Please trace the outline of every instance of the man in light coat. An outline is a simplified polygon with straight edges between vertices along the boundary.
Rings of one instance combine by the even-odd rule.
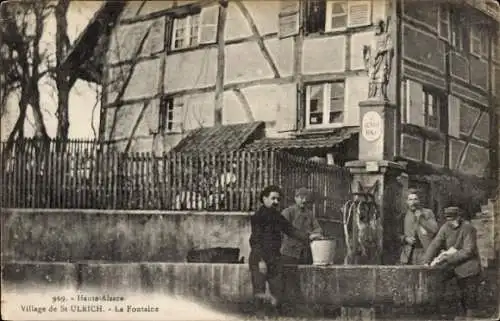
[[[407,200],[408,210],[404,219],[404,234],[401,238],[403,245],[402,252],[400,258],[400,264],[406,264],[419,265],[423,264],[423,255],[431,242],[438,231],[438,225],[432,210],[422,207],[419,199],[418,192],[414,189],[410,189],[408,195]]]

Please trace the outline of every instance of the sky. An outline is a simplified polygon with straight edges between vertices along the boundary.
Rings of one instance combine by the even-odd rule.
[[[92,114],[94,114],[94,127],[97,132],[99,125],[99,116],[100,102],[97,93],[96,85],[84,81],[78,80],[70,93],[69,108],[69,115],[70,121],[69,138],[94,138],[94,134],[92,128]],[[85,27],[101,5],[103,1],[73,1],[70,5],[68,15],[68,35],[72,44]],[[54,84],[47,83],[47,79],[40,81],[41,103],[45,122],[49,136],[54,137],[56,133],[57,119],[56,121],[55,113],[57,106],[57,99],[53,88]],[[0,135],[2,141],[7,139],[18,116],[18,97],[12,97],[7,104],[7,114],[3,116],[1,120]],[[50,19],[47,24],[42,40],[43,47],[49,50],[54,50],[55,43],[54,43],[56,27],[54,19]],[[25,133],[27,137],[32,136],[34,132],[32,124],[33,118],[31,109],[29,109],[25,126]]]

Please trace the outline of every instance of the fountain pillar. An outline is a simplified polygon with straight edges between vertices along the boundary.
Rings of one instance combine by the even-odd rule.
[[[396,107],[384,99],[376,99],[372,98],[365,101],[360,102],[360,127],[358,160],[349,162],[346,165],[352,175],[351,190],[353,194],[360,193],[357,195],[369,194],[373,196],[378,210],[377,230],[376,234],[378,249],[368,260],[363,260],[359,253],[354,255],[353,264],[393,265],[398,263],[401,248],[399,239],[402,232],[404,204],[408,187],[408,178],[405,164],[394,161],[396,153],[395,145],[397,141],[396,137],[398,124],[396,116]],[[346,320],[374,320],[378,307],[342,307],[342,317]],[[351,239],[359,247],[358,239],[359,230],[354,220],[353,228],[356,232]]]
[[[405,164],[394,161],[396,153],[395,147],[398,124],[396,116],[396,107],[385,99],[372,99],[359,102],[360,110],[360,127],[358,160],[346,163],[352,175],[351,190],[356,193],[372,193],[378,206],[380,214],[379,222],[381,226],[383,239],[378,259],[369,264],[396,264],[399,258],[400,245],[399,236],[402,232],[402,226],[405,200],[408,186],[408,178]]]

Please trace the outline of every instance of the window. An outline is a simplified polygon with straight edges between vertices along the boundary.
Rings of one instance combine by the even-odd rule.
[[[341,29],[346,28],[347,24],[348,16],[348,6],[347,1],[328,1],[327,6],[327,11],[326,30],[330,30]]]
[[[460,12],[456,11],[452,13],[452,25],[451,32],[452,32],[451,36],[452,46],[457,50],[463,50],[464,26],[465,21],[462,16]]]
[[[353,1],[313,0],[307,2],[306,26],[307,32],[311,33],[327,31],[343,30],[349,27],[356,27],[370,25],[371,23],[371,1]]]
[[[178,98],[170,97],[164,97],[161,101],[160,105],[159,116],[159,122],[160,132],[173,133],[181,132],[182,126],[182,112],[184,103],[182,99]]]
[[[402,122],[415,125],[421,127],[425,127],[437,130],[442,130],[441,125],[441,115],[447,105],[447,99],[443,92],[439,90],[428,88],[415,81],[406,79],[401,84],[401,88],[402,94],[401,99],[402,105],[401,109],[402,115]],[[446,131],[448,129],[442,129]]]
[[[488,56],[489,49],[488,46],[488,33],[487,29],[484,25],[477,23],[471,25],[470,34],[470,52],[478,56]]]
[[[172,35],[172,49],[177,49],[195,47],[200,44],[211,43],[215,43],[217,36],[218,12],[218,6],[210,6],[212,7],[203,8],[200,13],[193,14],[180,18],[174,19]]]
[[[441,100],[439,95],[424,88],[423,93],[423,104],[424,118],[425,126],[429,128],[436,129],[440,129],[439,119]]]
[[[439,7],[439,26],[438,24],[439,32],[439,36],[444,39],[449,40],[450,28],[450,12],[449,7],[445,4],[441,4]]]
[[[315,126],[327,126],[333,124],[342,124],[344,115],[344,88],[345,90],[344,82],[335,82],[331,83],[315,84],[306,86],[306,113],[307,117],[306,126],[314,127]]]
[[[183,18],[175,19],[174,21],[173,34],[172,45],[172,49],[177,49],[182,48],[193,47],[198,45],[198,41],[199,19],[199,14],[188,16]]]

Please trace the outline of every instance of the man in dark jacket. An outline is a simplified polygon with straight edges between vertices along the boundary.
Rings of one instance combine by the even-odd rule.
[[[457,279],[457,283],[460,290],[460,302],[462,310],[460,316],[474,317],[477,313],[477,291],[480,280],[481,268],[476,236],[476,230],[471,224],[463,219],[463,212],[457,207],[448,207],[444,211],[446,222],[440,229],[434,240],[430,244],[424,256],[424,264],[429,265],[437,255],[439,250],[444,248],[445,252],[438,256],[438,261],[444,264],[444,268],[450,270]]]
[[[260,198],[262,205],[251,218],[251,227],[249,265],[254,295],[258,299],[265,299],[266,285],[266,280],[269,284],[269,289],[271,293],[271,301],[272,305],[277,306],[281,301],[283,289],[283,265],[281,257],[282,233],[299,240],[307,244],[309,243],[309,234],[301,231],[293,227],[291,223],[284,218],[277,209],[279,203],[281,191],[278,186],[268,186],[261,193]]]

